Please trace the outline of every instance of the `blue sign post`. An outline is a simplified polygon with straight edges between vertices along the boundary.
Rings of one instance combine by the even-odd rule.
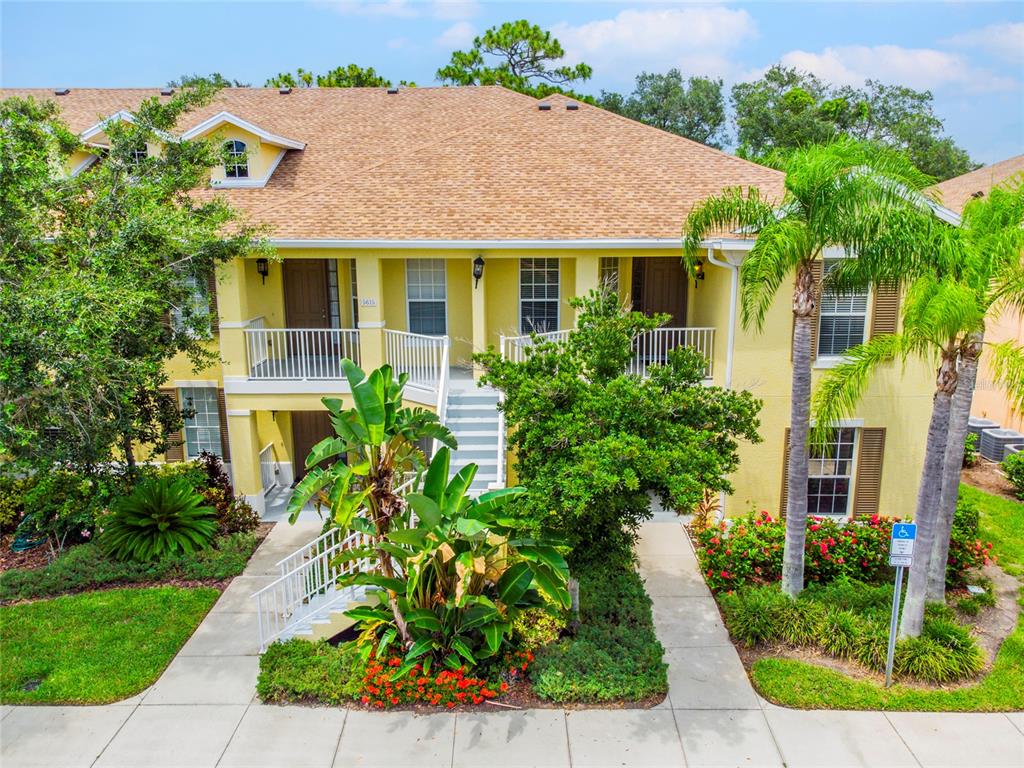
[[[895,586],[891,617],[885,674],[885,688],[890,687],[899,616],[903,575],[904,568],[912,566],[913,554],[918,529],[915,523],[894,523],[890,543],[889,565],[896,567]]]

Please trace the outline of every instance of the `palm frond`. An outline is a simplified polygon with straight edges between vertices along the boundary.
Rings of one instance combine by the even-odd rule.
[[[829,443],[828,438],[837,422],[853,414],[870,382],[872,374],[879,365],[898,359],[904,359],[909,352],[907,341],[901,334],[879,335],[865,343],[847,350],[845,354],[845,361],[827,372],[812,395],[811,412],[813,423],[810,434],[811,443]]]
[[[989,358],[989,364],[995,383],[1002,387],[1013,409],[1018,412],[1024,411],[1024,349],[1011,341],[985,345]]]
[[[800,263],[813,260],[817,247],[800,218],[794,216],[773,221],[762,229],[755,244],[740,268],[741,320],[745,328],[753,324],[759,331],[763,326],[767,312],[774,300],[780,286],[786,277],[794,274]]]
[[[692,272],[697,259],[703,255],[705,248],[704,243],[708,238],[729,233],[756,234],[767,224],[775,220],[774,206],[762,198],[757,188],[744,189],[739,187],[725,189],[720,195],[708,198],[693,207],[686,218],[682,231],[683,253],[684,262]]]

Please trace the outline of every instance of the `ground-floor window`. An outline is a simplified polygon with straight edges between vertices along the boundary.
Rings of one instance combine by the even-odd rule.
[[[442,336],[446,334],[446,264],[444,259],[411,259],[406,262],[408,314],[408,328],[411,333]]]
[[[602,286],[606,286],[612,291],[618,291],[619,285],[619,266],[617,257],[600,257],[600,282]]]
[[[831,443],[812,443],[809,447],[808,484],[808,515],[822,515],[847,516],[852,490],[853,460],[857,429],[845,427],[834,430]]]
[[[559,260],[555,258],[525,258],[520,260],[520,333],[541,333],[559,330]]]
[[[193,387],[181,389],[181,403],[183,408],[193,414],[185,419],[184,440],[187,459],[196,459],[203,450],[220,456],[222,449],[218,403],[218,393],[216,387]]]

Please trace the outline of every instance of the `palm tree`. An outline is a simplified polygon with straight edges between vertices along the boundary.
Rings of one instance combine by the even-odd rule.
[[[803,563],[807,516],[808,454],[807,445],[811,391],[811,348],[818,291],[812,267],[826,248],[840,246],[854,253],[899,219],[896,213],[907,206],[908,191],[918,192],[932,181],[901,154],[845,138],[797,151],[784,161],[784,193],[781,200],[768,201],[755,189],[732,188],[699,204],[689,213],[683,229],[684,258],[692,270],[710,238],[726,231],[755,235],[757,240],[740,268],[742,324],[762,331],[766,314],[784,280],[794,275],[791,412],[789,446],[787,523],[782,582],[783,592],[794,597],[803,589]]]
[[[986,314],[1007,305],[1024,306],[1024,265],[1020,264],[1024,235],[1024,186],[1011,190],[994,190],[989,200],[972,202],[965,210],[960,228],[938,224],[924,207],[905,219],[898,233],[899,241],[882,238],[867,246],[840,281],[859,282],[868,274],[903,275],[911,280],[904,303],[902,332],[878,337],[846,352],[847,362],[832,369],[822,381],[812,400],[816,431],[827,432],[830,424],[852,414],[878,365],[912,356],[938,362],[935,391],[915,516],[918,527],[918,538],[900,630],[903,636],[920,635],[926,601],[943,600],[950,533],[955,512],[968,419],[984,337]],[[1015,376],[1013,371],[1024,371],[1024,350],[1004,344],[997,359],[1002,368],[998,372],[1012,396],[1024,401],[1024,375]]]

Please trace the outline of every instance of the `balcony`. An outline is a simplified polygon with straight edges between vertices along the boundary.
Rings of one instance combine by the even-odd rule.
[[[253,381],[316,380],[343,379],[344,375],[341,366],[341,359],[348,358],[359,363],[359,331],[355,329],[281,329],[265,328],[263,318],[257,318],[249,323],[245,331],[248,378]]]
[[[649,366],[666,363],[670,351],[680,347],[692,348],[701,354],[707,362],[704,374],[705,379],[710,380],[713,375],[713,357],[715,328],[659,328],[640,335],[634,342],[634,353],[627,370],[631,374],[646,376]],[[548,341],[565,341],[569,335],[569,329],[551,332],[520,336],[501,338],[500,351],[508,359],[519,362],[525,359],[527,349],[537,343]]]

